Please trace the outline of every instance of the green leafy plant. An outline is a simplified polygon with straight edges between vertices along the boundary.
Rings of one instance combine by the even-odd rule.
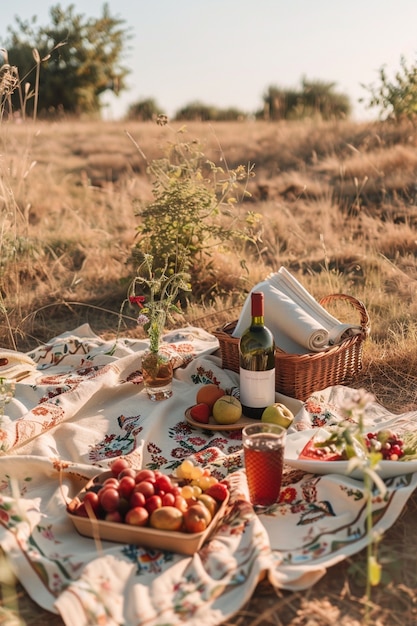
[[[240,165],[234,169],[226,169],[216,164],[206,157],[198,141],[184,138],[186,130],[183,126],[176,134],[174,142],[168,142],[165,156],[148,162],[148,173],[153,183],[153,200],[145,204],[136,201],[136,212],[140,219],[138,229],[138,240],[132,255],[135,262],[142,259],[144,252],[151,254],[156,267],[174,271],[180,257],[185,271],[189,272],[193,291],[198,287],[202,267],[206,274],[213,271],[212,259],[214,249],[227,249],[228,244],[250,241],[256,245],[259,239],[259,229],[260,215],[249,212],[243,217],[239,214],[238,203],[250,195],[247,189],[247,180],[254,175],[253,166]],[[159,115],[158,124],[167,124],[167,118]],[[147,158],[137,146],[144,158]]]
[[[403,55],[400,60],[400,69],[395,73],[394,78],[390,81],[385,67],[380,68],[379,73],[379,84],[375,85],[361,85],[370,92],[370,97],[367,103],[368,108],[376,107],[380,109],[381,115],[388,119],[398,122],[404,119],[414,120],[417,115],[417,64],[408,65]],[[360,101],[365,102],[364,97]]]
[[[359,389],[352,397],[350,402],[345,404],[342,409],[345,420],[335,427],[330,437],[322,442],[320,446],[326,446],[331,445],[344,452],[349,459],[347,470],[348,474],[358,468],[362,471],[366,501],[366,529],[368,538],[367,551],[367,575],[366,582],[367,612],[370,608],[371,596],[371,587],[378,585],[381,579],[381,566],[377,557],[377,548],[380,537],[373,531],[373,521],[372,506],[374,495],[374,486],[383,499],[387,491],[387,487],[378,473],[378,466],[383,457],[381,451],[376,448],[368,446],[367,441],[365,423],[365,415],[366,407],[374,400],[374,396],[363,389]]]

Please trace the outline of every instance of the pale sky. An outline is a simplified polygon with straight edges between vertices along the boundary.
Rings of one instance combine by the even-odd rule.
[[[376,111],[368,111],[357,102],[360,97],[369,97],[369,93],[360,85],[379,84],[378,71],[384,65],[391,77],[400,69],[401,55],[406,58],[408,65],[417,63],[417,0],[238,0],[107,0],[111,16],[124,19],[133,36],[124,62],[132,71],[128,79],[130,89],[118,98],[111,97],[105,117],[116,118],[126,113],[128,105],[152,97],[170,117],[180,108],[196,100],[222,108],[233,106],[250,113],[262,108],[264,94],[270,86],[300,90],[302,78],[336,83],[335,89],[349,96],[353,107],[355,120],[375,117]],[[58,4],[63,8],[74,5],[77,13],[98,19],[104,5],[104,0],[77,0],[54,2],[47,0],[3,0],[0,27],[0,47],[4,47],[4,38],[8,25],[15,25],[15,15],[26,20],[37,14],[39,25],[50,26],[49,7]]]

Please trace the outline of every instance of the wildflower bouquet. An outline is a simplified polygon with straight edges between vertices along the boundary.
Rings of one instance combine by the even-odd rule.
[[[144,253],[144,259],[139,268],[137,273],[130,286],[128,294],[128,299],[131,304],[137,304],[141,310],[136,322],[142,326],[149,336],[150,344],[150,351],[154,353],[158,351],[161,338],[167,319],[173,321],[173,314],[183,315],[177,303],[181,291],[192,291],[188,281],[189,275],[184,271],[175,272],[169,269],[167,265],[162,269],[153,269],[153,255]],[[136,294],[138,288],[141,288],[142,294]]]

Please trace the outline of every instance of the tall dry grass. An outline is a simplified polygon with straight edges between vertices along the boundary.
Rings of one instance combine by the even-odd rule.
[[[213,299],[195,300],[186,312],[186,321],[211,330],[237,317],[247,290],[270,272],[286,265],[316,298],[339,292],[352,294],[365,303],[371,318],[371,337],[365,344],[364,367],[354,384],[367,387],[388,408],[398,413],[417,407],[417,260],[417,185],[417,132],[411,125],[300,122],[276,124],[249,122],[187,125],[187,134],[204,142],[206,156],[231,168],[243,163],[254,162],[256,177],[250,181],[251,198],[246,207],[263,215],[261,253],[249,244],[243,249],[217,250],[214,258],[220,295]],[[150,201],[152,188],[146,174],[146,163],[128,136],[134,137],[149,160],[161,156],[173,129],[148,123],[62,121],[58,123],[2,121],[0,137],[0,345],[25,350],[87,320],[99,335],[115,335],[119,310],[131,272],[129,262],[138,223],[133,207],[135,200]],[[263,585],[233,623],[246,626],[250,624],[359,624],[363,610],[363,592],[357,572],[366,570],[362,555],[336,567],[308,593],[276,595]],[[415,503],[411,503],[383,544],[388,555],[384,583],[374,592],[374,624],[416,624],[415,600],[417,588],[414,563],[406,559],[414,531]],[[21,608],[29,624],[39,624],[43,613],[24,600]],[[136,334],[135,318],[124,317],[123,333]],[[244,254],[249,272],[244,273],[238,259]],[[207,270],[200,267],[202,284]]]
[[[211,328],[236,318],[247,289],[283,264],[318,298],[339,291],[356,296],[366,304],[372,320],[372,335],[366,349],[370,359],[405,357],[411,363],[417,332],[417,303],[414,295],[417,276],[416,250],[417,192],[415,177],[417,166],[416,134],[413,127],[345,122],[325,123],[307,122],[274,124],[259,122],[204,124],[189,123],[186,137],[202,140],[207,157],[231,168],[243,163],[255,163],[255,178],[249,182],[252,195],[246,207],[263,215],[261,253],[249,245],[243,250],[217,250],[214,259],[220,296],[212,300],[195,300],[186,312],[187,321]],[[133,202],[150,200],[152,189],[146,173],[146,162],[128,135],[133,137],[149,160],[160,157],[177,129],[149,123],[96,122],[18,123],[2,120],[0,142],[0,207],[2,222],[0,233],[1,308],[0,331],[2,346],[25,349],[87,319],[97,332],[112,334],[116,330],[118,312],[132,268],[127,264],[135,241],[137,222]],[[124,332],[135,332],[135,320],[125,319]],[[249,272],[243,272],[239,260],[244,255]],[[201,266],[201,280],[204,285],[205,268]]]

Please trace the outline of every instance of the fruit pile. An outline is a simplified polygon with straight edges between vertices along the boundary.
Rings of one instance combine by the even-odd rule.
[[[371,451],[379,452],[384,460],[398,461],[404,454],[404,442],[394,433],[390,431],[383,431],[376,432],[370,432],[366,434],[366,442],[367,448]]]
[[[126,459],[119,458],[110,466],[110,472],[104,472],[103,483],[95,481],[71,503],[70,512],[75,515],[83,517],[94,517],[100,520],[123,523],[139,527],[149,527],[160,530],[181,531],[191,533],[203,532],[208,526],[220,507],[222,502],[227,499],[229,494],[227,485],[211,475],[210,471],[194,465],[190,460],[184,460],[177,469],[175,479],[157,470],[144,469],[136,470],[130,467]]]
[[[299,459],[329,461],[347,460],[355,456],[364,457],[364,449],[354,437],[347,443],[345,439],[340,439],[337,434],[324,429],[318,431],[306,444],[298,456]],[[382,461],[395,461],[404,460],[412,451],[397,434],[389,430],[383,430],[376,432],[368,432],[363,439],[368,451],[378,453],[382,456]]]
[[[232,395],[226,393],[226,391],[215,384],[207,384],[199,388],[196,395],[196,404],[191,407],[189,413],[193,420],[203,424],[208,424],[211,416],[213,416],[214,421],[219,424],[227,425],[236,423],[242,417],[242,406],[239,400]]]

